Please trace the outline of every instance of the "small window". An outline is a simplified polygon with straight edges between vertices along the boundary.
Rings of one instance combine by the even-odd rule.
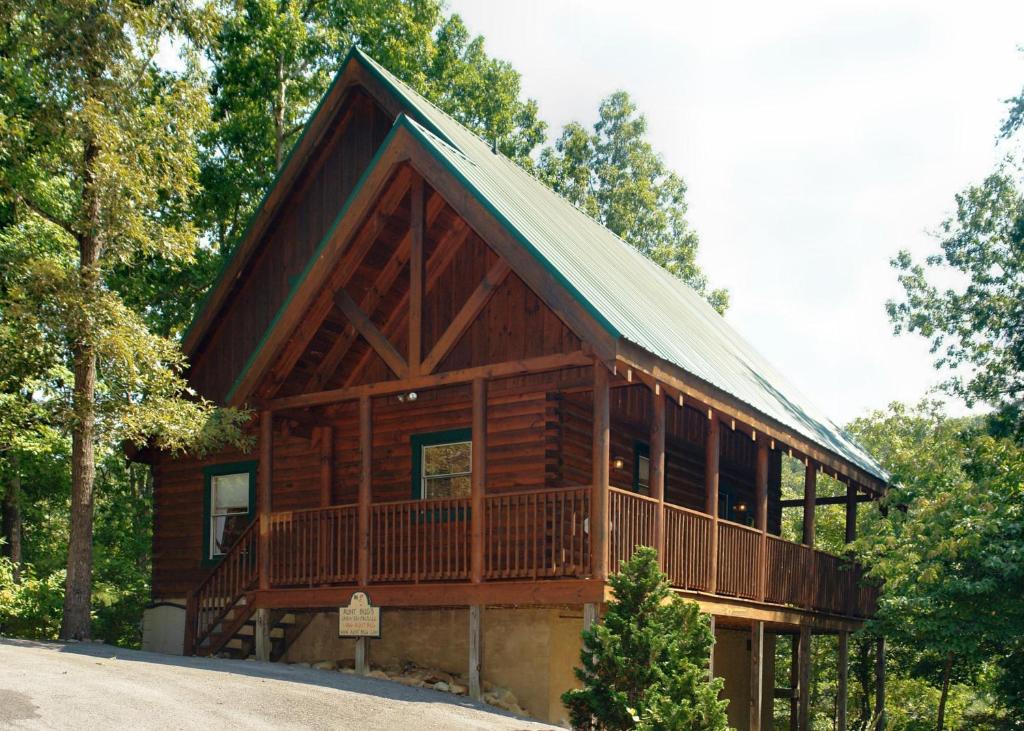
[[[412,437],[413,459],[414,497],[426,499],[465,498],[471,495],[472,452],[471,431],[467,429],[419,435]]]
[[[204,561],[215,561],[227,553],[251,521],[254,507],[255,462],[213,466],[205,470],[206,486],[204,512]]]
[[[634,446],[634,482],[633,487],[634,491],[646,496],[650,496],[650,467],[649,446],[644,442],[637,441]]]

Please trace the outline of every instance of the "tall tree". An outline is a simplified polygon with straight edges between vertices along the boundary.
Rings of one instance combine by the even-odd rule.
[[[3,1],[0,5],[0,157],[0,196],[15,212],[2,234],[5,247],[18,253],[2,309],[16,332],[34,333],[49,347],[64,375],[50,378],[46,395],[53,421],[71,433],[71,503],[62,638],[89,638],[92,583],[92,542],[97,442],[153,441],[170,449],[185,445],[210,422],[210,405],[187,397],[181,373],[183,360],[175,344],[151,334],[140,317],[109,287],[106,278],[112,267],[146,255],[189,258],[197,235],[181,213],[197,188],[196,136],[207,114],[203,83],[196,72],[191,42],[204,32],[209,16],[202,5],[166,0],[140,4],[123,0]],[[166,42],[182,44],[185,71],[172,74],[155,63],[159,47]],[[236,415],[215,423],[237,427]]]
[[[979,401],[990,404],[1001,411],[1003,424],[1024,439],[1024,329],[1020,325],[1024,320],[1024,199],[1022,161],[1010,157],[982,182],[956,195],[956,213],[942,223],[939,235],[940,251],[917,262],[906,249],[891,260],[906,294],[902,300],[889,301],[887,308],[896,332],[916,332],[930,341],[936,367],[948,371],[946,390],[972,404]],[[1024,125],[1024,94],[1009,101],[1010,112],[1001,129],[1002,138],[1011,139]]]
[[[899,488],[886,499],[892,508],[885,513],[867,512],[858,548],[871,575],[885,583],[875,626],[902,648],[903,667],[941,690],[935,712],[936,726],[941,730],[950,683],[973,679],[993,659],[1006,669],[1019,670],[1023,660],[1007,639],[1024,635],[1024,453],[1012,440],[990,436],[979,421],[946,418],[936,404],[924,403],[912,409],[896,403],[890,409],[855,421],[850,430],[886,466]],[[1005,705],[1024,721],[1024,708]]]
[[[728,307],[728,292],[722,289],[709,290],[706,276],[697,265],[698,236],[687,221],[686,185],[681,177],[669,169],[647,139],[647,122],[626,91],[616,91],[601,102],[597,121],[591,133],[577,122],[567,123],[555,144],[542,150],[538,164],[540,177],[572,203],[704,296],[721,313]]]

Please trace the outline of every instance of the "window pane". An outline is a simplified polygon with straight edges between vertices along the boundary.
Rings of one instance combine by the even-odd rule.
[[[212,542],[211,555],[222,555],[227,552],[240,536],[246,527],[248,516],[241,514],[214,516],[211,520],[211,538]]]
[[[212,478],[212,485],[213,497],[212,501],[213,513],[236,512],[248,512],[249,506],[249,472],[224,475],[217,475]]]
[[[471,493],[471,478],[467,476],[459,476],[455,477],[437,477],[424,479],[424,498],[429,499],[469,497]]]
[[[645,486],[649,485],[650,465],[650,461],[648,457],[640,456],[638,462],[638,481],[640,485]]]
[[[471,442],[461,442],[458,443],[427,446],[423,448],[423,475],[427,477],[435,475],[448,475],[462,473],[467,473],[471,471]]]

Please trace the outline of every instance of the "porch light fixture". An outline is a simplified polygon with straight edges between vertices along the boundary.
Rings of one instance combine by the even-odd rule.
[[[748,505],[744,502],[739,502],[734,506],[734,510],[739,513],[745,513],[748,509]]]
[[[416,392],[410,392],[406,394],[398,394],[397,399],[400,403],[411,402],[409,403],[417,401],[418,396]]]
[[[612,458],[612,467],[617,470],[620,470],[624,468],[625,463],[623,458],[617,456]]]

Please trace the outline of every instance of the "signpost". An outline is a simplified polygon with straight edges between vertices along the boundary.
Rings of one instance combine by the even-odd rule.
[[[351,597],[349,605],[339,607],[339,638],[356,638],[355,655],[355,669],[358,674],[364,675],[368,672],[367,647],[369,638],[380,638],[380,608],[372,606],[366,592],[354,592]]]

